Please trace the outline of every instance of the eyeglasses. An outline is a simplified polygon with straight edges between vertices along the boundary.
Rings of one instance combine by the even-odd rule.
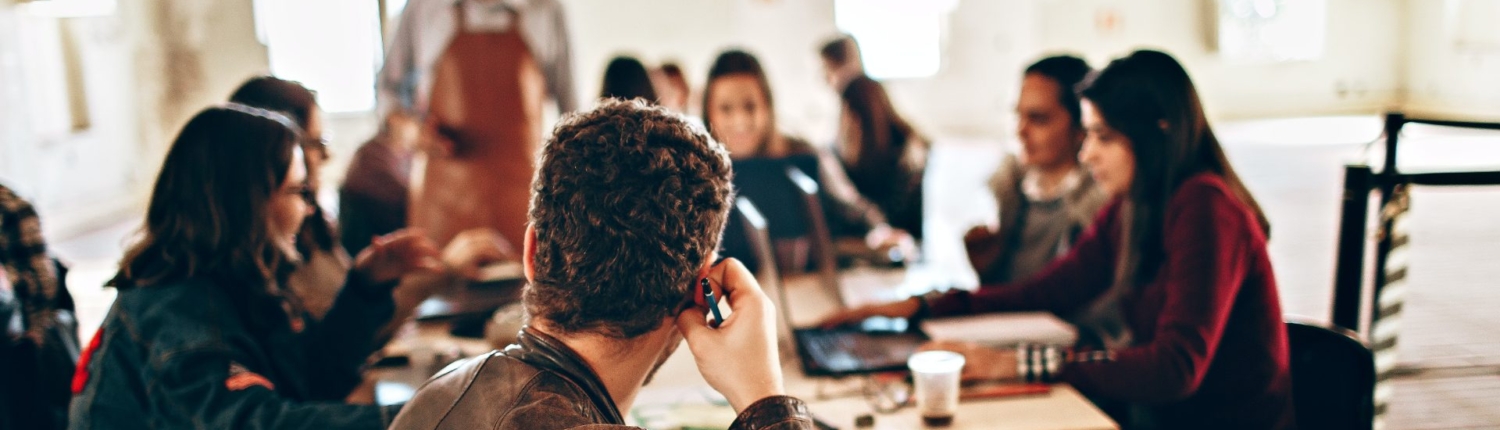
[[[304,138],[301,143],[305,150],[308,149],[314,149],[324,151],[326,151],[330,142],[328,138],[317,137],[319,138]]]
[[[863,397],[866,402],[874,412],[885,414],[893,413],[914,404],[912,387],[901,374],[873,374],[864,376],[856,380],[846,380],[858,386],[834,383],[841,386],[830,391],[828,386],[822,383],[817,386],[816,398],[820,400],[859,396]]]

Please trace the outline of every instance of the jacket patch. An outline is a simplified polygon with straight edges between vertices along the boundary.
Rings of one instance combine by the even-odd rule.
[[[100,346],[104,334],[104,330],[102,327],[96,331],[94,336],[88,345],[81,353],[71,384],[71,390],[74,395],[80,394],[86,386],[90,376],[88,368],[91,362],[92,356]]]
[[[226,388],[232,391],[238,391],[258,386],[271,390],[275,390],[274,384],[261,375],[250,371],[239,363],[231,362],[229,368],[229,375],[225,382]]]

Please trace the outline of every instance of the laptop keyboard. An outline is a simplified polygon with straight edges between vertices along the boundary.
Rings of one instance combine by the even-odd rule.
[[[834,332],[803,332],[803,347],[807,348],[809,356],[832,372],[846,372],[902,366],[913,351],[916,345],[909,339],[902,336],[880,335],[843,331]]]

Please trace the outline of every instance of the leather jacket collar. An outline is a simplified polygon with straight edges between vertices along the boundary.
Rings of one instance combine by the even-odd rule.
[[[523,328],[518,335],[517,342],[506,347],[500,354],[542,369],[550,370],[564,376],[584,390],[597,409],[613,424],[624,424],[624,420],[615,403],[602,382],[588,365],[568,347],[560,341],[528,326]]]

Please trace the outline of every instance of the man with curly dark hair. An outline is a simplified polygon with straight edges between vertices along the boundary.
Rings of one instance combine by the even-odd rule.
[[[449,366],[425,385],[392,424],[393,429],[495,428],[500,429],[606,428],[625,425],[622,412],[628,411],[638,391],[685,338],[706,381],[740,413],[731,429],[809,429],[813,426],[804,402],[784,395],[775,339],[775,310],[748,270],[733,258],[714,265],[715,253],[733,200],[728,152],[699,129],[662,108],[616,100],[563,120],[543,149],[534,183],[522,261],[529,284],[522,298],[531,320],[511,346]],[[706,321],[703,301],[694,300],[704,279],[730,305],[730,316],[712,328]]]

